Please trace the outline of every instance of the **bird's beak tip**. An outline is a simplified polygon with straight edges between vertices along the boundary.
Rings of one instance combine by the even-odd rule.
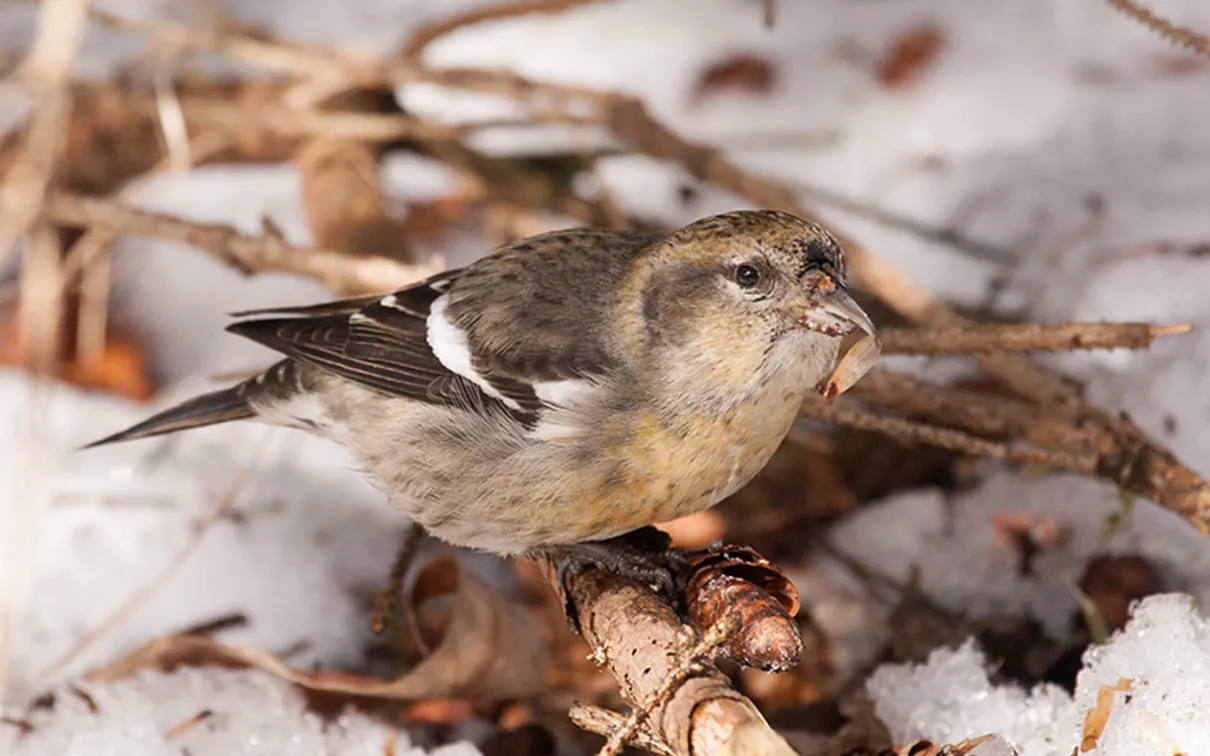
[[[877,335],[876,328],[869,316],[844,287],[836,283],[832,290],[817,297],[815,307],[835,317],[852,324],[872,337]]]

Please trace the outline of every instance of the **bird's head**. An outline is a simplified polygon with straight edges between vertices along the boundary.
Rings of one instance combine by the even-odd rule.
[[[704,218],[676,231],[651,247],[638,259],[633,282],[640,305],[644,346],[662,362],[706,368],[731,382],[754,379],[772,370],[797,366],[808,380],[821,381],[830,373],[842,337],[856,329],[875,334],[873,323],[848,292],[845,254],[836,239],[822,226],[785,213],[770,211],[738,211]]]

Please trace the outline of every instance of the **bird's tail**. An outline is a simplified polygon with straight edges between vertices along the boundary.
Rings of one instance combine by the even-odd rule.
[[[126,429],[91,443],[82,448],[87,449],[109,444],[157,436],[178,431],[237,420],[252,418],[256,414],[246,400],[246,384],[242,383],[231,387],[197,396],[159,413]]]

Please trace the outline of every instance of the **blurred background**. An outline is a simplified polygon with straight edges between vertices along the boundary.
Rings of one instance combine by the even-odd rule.
[[[269,351],[223,331],[231,312],[394,288],[528,234],[582,224],[667,230],[707,214],[786,200],[820,217],[903,278],[860,289],[881,328],[917,323],[904,303],[917,288],[961,314],[987,322],[1122,321],[1192,325],[1192,332],[1137,350],[1081,351],[1038,358],[1115,417],[1120,411],[1197,473],[1210,472],[1210,338],[1210,44],[1195,32],[1158,35],[1116,2],[920,0],[598,0],[465,1],[9,0],[0,4],[0,468],[0,642],[0,753],[109,753],[593,753],[600,743],[565,720],[573,699],[622,708],[614,685],[567,629],[540,578],[521,566],[424,542],[411,564],[393,630],[371,633],[369,607],[407,529],[334,444],[246,422],[83,453],[77,449],[170,403],[271,363]],[[731,669],[737,684],[804,753],[834,745],[856,699],[873,703],[867,752],[925,737],[946,743],[991,732],[1011,733],[1022,754],[1070,753],[1103,680],[1151,674],[1184,709],[1161,709],[1170,742],[1210,746],[1210,730],[1180,721],[1210,686],[1183,666],[1210,672],[1210,640],[1195,610],[1165,604],[1148,621],[1186,625],[1194,648],[1179,659],[1120,645],[1121,667],[1097,667],[1080,654],[1126,624],[1129,602],[1162,592],[1210,600],[1210,557],[1203,534],[1173,513],[1095,476],[903,443],[881,433],[803,423],[760,477],[716,511],[668,527],[685,546],[725,539],[750,544],[789,573],[803,599],[804,663],[786,676]],[[520,637],[542,638],[511,649],[534,673],[515,688],[449,691],[417,672],[441,650],[470,584],[483,588]],[[292,668],[409,681],[382,696],[307,697],[269,671],[219,669],[217,661],[186,667],[129,653],[179,632],[256,650]],[[1008,396],[967,358],[888,356],[879,364],[931,385]],[[957,647],[959,670],[866,685],[879,664],[924,661],[935,647]],[[1150,0],[1150,11],[1190,30],[1210,30],[1210,5],[1194,0]],[[312,247],[339,253],[355,276],[340,280],[301,261]],[[1004,693],[1013,682],[1054,684],[1040,697]]]

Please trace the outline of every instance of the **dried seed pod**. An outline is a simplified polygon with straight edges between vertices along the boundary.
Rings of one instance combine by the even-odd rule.
[[[750,548],[741,546],[728,546],[698,554],[691,562],[691,574],[686,589],[689,619],[700,633],[713,626],[728,613],[738,613],[738,629],[722,647],[728,657],[745,666],[776,672],[788,670],[798,664],[803,650],[803,642],[797,622],[793,619],[800,607],[798,593],[789,579],[778,569]]]
[[[835,367],[832,374],[825,384],[823,393],[826,405],[831,403],[835,398],[855,385],[875,364],[881,352],[881,342],[875,334],[867,334],[849,349]]]

